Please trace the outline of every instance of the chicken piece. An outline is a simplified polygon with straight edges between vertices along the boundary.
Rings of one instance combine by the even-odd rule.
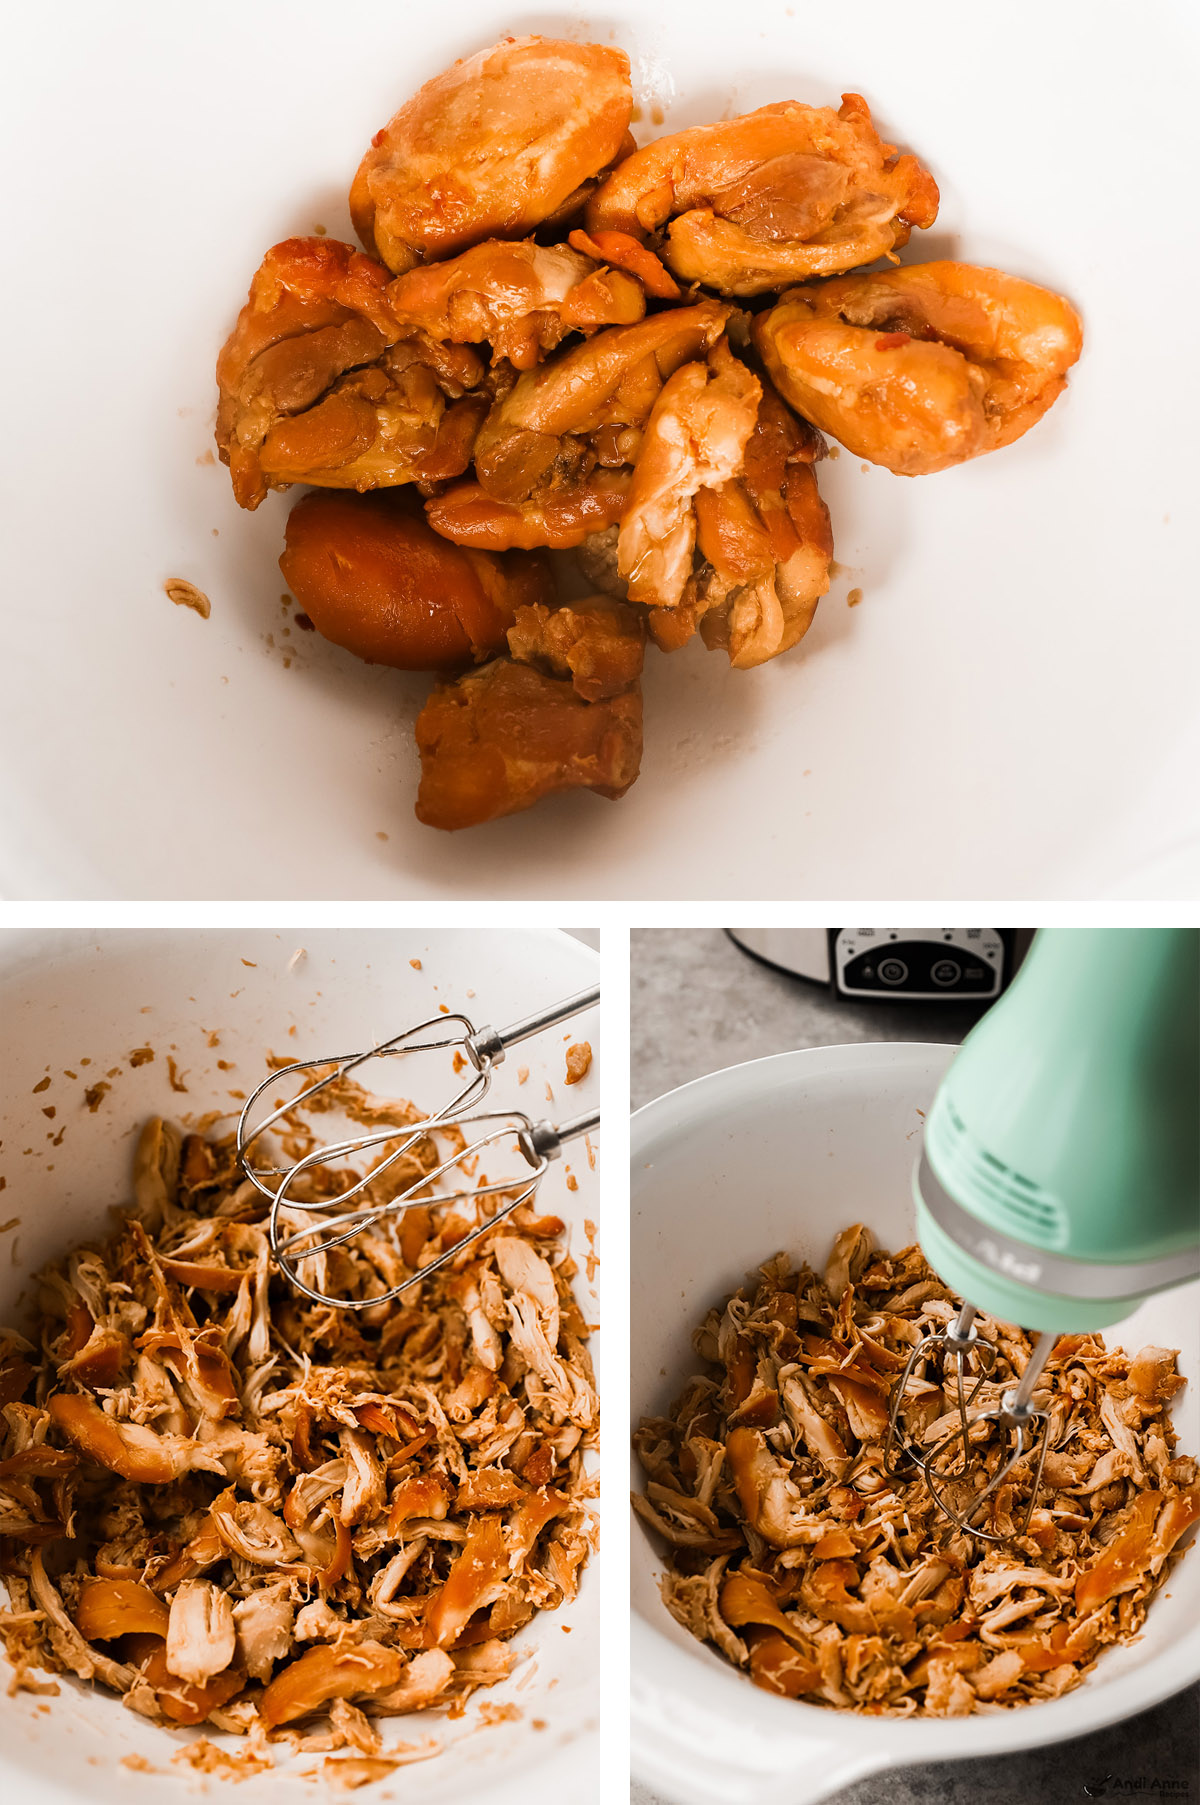
[[[466,1692],[478,1686],[497,1684],[511,1675],[517,1659],[516,1653],[509,1644],[494,1636],[472,1646],[455,1650],[451,1657],[454,1666],[456,1691]]]
[[[313,1647],[281,1670],[266,1688],[259,1702],[259,1716],[268,1729],[317,1712],[333,1699],[361,1697],[388,1691],[401,1680],[406,1660],[401,1652],[369,1640],[339,1647],[323,1644]]]
[[[819,598],[828,588],[833,546],[829,517],[810,465],[826,451],[822,437],[808,422],[798,421],[766,381],[740,472],[719,486],[700,488],[694,499],[697,559],[679,602],[671,609],[652,609],[647,622],[649,634],[663,651],[679,649],[699,629],[708,648],[726,650],[733,668],[751,668],[793,647],[810,627]],[[619,533],[594,532],[580,548],[579,563],[588,577],[609,593],[628,594],[619,569]]]
[[[510,653],[518,662],[549,671],[552,676],[569,680],[577,694],[589,702],[610,698],[631,688],[642,674],[646,626],[633,609],[609,598],[597,596],[551,608],[540,605],[519,608],[507,636]]]
[[[773,309],[754,320],[753,338],[779,391],[801,414],[862,457],[905,476],[936,472],[1013,442],[1037,422],[1066,387],[1066,371],[1077,361],[1082,345],[1082,323],[1068,301],[1036,285],[994,270],[948,260],[876,274],[852,276],[789,291]]]
[[[404,669],[454,670],[499,651],[518,608],[554,599],[553,576],[544,558],[520,551],[501,558],[489,552],[455,546],[431,530],[421,512],[419,499],[402,490],[361,496],[322,492],[307,494],[290,511],[280,569],[298,603],[322,635],[364,660]]]
[[[570,1501],[562,1492],[548,1488],[542,1488],[524,1500],[508,1522],[506,1538],[510,1568],[513,1572],[519,1572],[524,1562],[532,1552],[539,1536],[548,1523],[570,1509]]]
[[[267,1680],[275,1663],[284,1659],[291,1650],[295,1615],[287,1582],[278,1582],[254,1590],[235,1604],[233,1610],[237,1642],[237,1660],[251,1678],[262,1681]]]
[[[560,1325],[560,1306],[552,1269],[537,1251],[519,1237],[502,1235],[496,1237],[491,1246],[494,1258],[506,1285],[511,1293],[520,1293],[534,1305],[542,1328],[551,1347],[557,1347]]]
[[[232,1604],[225,1592],[207,1580],[193,1579],[182,1582],[171,1602],[166,1640],[166,1660],[169,1671],[179,1678],[201,1686],[230,1666],[235,1654],[236,1636]]]
[[[127,1694],[126,1704],[153,1717],[160,1713],[174,1723],[186,1726],[199,1724],[232,1699],[245,1685],[245,1673],[230,1666],[200,1686],[174,1675],[168,1667],[165,1643],[156,1638],[136,1637],[128,1645],[139,1664],[140,1680]]]
[[[288,1571],[301,1553],[299,1545],[282,1520],[258,1501],[239,1500],[231,1488],[213,1500],[210,1510],[213,1526],[227,1548],[247,1562]]]
[[[90,1388],[114,1386],[131,1353],[130,1343],[127,1337],[118,1331],[104,1325],[96,1324],[82,1347],[62,1364],[59,1376],[64,1380],[74,1378]]]
[[[152,1330],[140,1338],[139,1344],[145,1355],[169,1370],[196,1420],[204,1423],[206,1437],[210,1427],[241,1411],[236,1375],[224,1350],[213,1338],[213,1331],[203,1331],[204,1338]]]
[[[649,417],[619,533],[618,568],[632,602],[672,608],[680,601],[691,574],[696,535],[695,495],[699,489],[724,484],[742,465],[746,448],[755,425],[762,390],[759,381],[722,341],[711,350],[707,364],[698,362],[683,365],[666,381]]]
[[[359,1429],[342,1428],[338,1441],[347,1464],[347,1478],[339,1513],[341,1523],[351,1526],[371,1521],[382,1512],[387,1501],[386,1478],[376,1450],[374,1437]]]
[[[804,1540],[799,1515],[799,1495],[788,1479],[785,1468],[777,1460],[760,1431],[739,1426],[730,1431],[726,1442],[729,1466],[745,1518],[764,1540],[779,1548],[786,1548]]]
[[[499,1370],[503,1357],[503,1345],[499,1334],[484,1309],[478,1284],[474,1275],[468,1272],[453,1275],[446,1288],[462,1309],[470,1329],[474,1357],[481,1366],[493,1373]]]
[[[513,388],[493,405],[475,443],[476,476],[486,492],[502,501],[521,502],[555,489],[576,487],[598,460],[590,438],[604,428],[642,427],[648,418],[665,381],[683,364],[703,355],[721,338],[730,309],[710,300],[690,307],[667,310],[631,326],[610,328],[519,377]]]
[[[780,1375],[780,1391],[785,1410],[798,1437],[835,1477],[840,1478],[848,1458],[844,1445],[837,1434],[813,1403],[800,1371],[782,1369]]]
[[[439,683],[416,721],[416,736],[423,766],[415,813],[424,824],[454,831],[528,808],[546,794],[573,788],[589,788],[612,800],[624,794],[638,775],[641,752],[641,693],[636,687],[604,701],[586,702],[569,683],[503,658],[450,682]]]
[[[821,1668],[798,1651],[796,1647],[781,1635],[766,1631],[754,1631],[749,1639],[749,1668],[752,1681],[761,1688],[785,1697],[797,1698],[821,1688],[822,1682]]]
[[[448,1481],[439,1473],[419,1473],[401,1482],[393,1494],[387,1525],[388,1534],[393,1537],[399,1534],[403,1525],[413,1519],[445,1520],[453,1493]]]
[[[830,1376],[829,1386],[845,1409],[851,1430],[861,1443],[876,1443],[887,1431],[890,1411],[873,1390],[845,1375]]]
[[[448,261],[415,268],[393,281],[387,299],[399,323],[435,339],[460,344],[488,343],[496,356],[504,358],[518,370],[530,369],[572,331],[589,333],[606,326],[636,323],[645,314],[645,294],[641,283],[621,270],[603,268],[604,259],[564,246],[541,246],[531,239],[515,243],[498,238],[475,246]]]
[[[509,1552],[506,1547],[502,1524],[497,1516],[488,1514],[476,1520],[461,1552],[452,1564],[445,1583],[429,1606],[425,1620],[426,1645],[431,1648],[445,1648],[452,1645],[472,1615],[498,1598],[504,1590],[509,1570]]]
[[[443,1648],[432,1648],[416,1655],[405,1668],[398,1684],[373,1697],[372,1710],[380,1714],[405,1714],[429,1708],[443,1695],[456,1676],[456,1662]]]
[[[766,383],[741,473],[717,489],[701,489],[696,498],[697,546],[702,561],[679,610],[681,631],[686,630],[689,613],[698,618],[701,635],[709,649],[725,649],[734,668],[752,668],[792,648],[810,628],[819,598],[828,590],[834,548],[828,511],[819,494],[812,460],[825,449],[819,435],[789,412],[770,385]],[[651,616],[651,629],[661,645],[671,617]]]
[[[346,1619],[331,1607],[325,1598],[319,1597],[305,1604],[296,1615],[294,1625],[294,1638],[297,1642],[310,1641],[337,1642],[346,1630]]]
[[[402,1548],[372,1580],[369,1589],[369,1600],[372,1610],[384,1616],[389,1616],[404,1622],[410,1621],[415,1609],[419,1610],[410,1597],[397,1601],[397,1595],[402,1583],[412,1568],[419,1563],[428,1544],[425,1537],[417,1537]]]
[[[160,1227],[168,1210],[174,1207],[177,1194],[182,1137],[178,1128],[158,1117],[150,1117],[142,1129],[134,1157],[133,1190],[137,1214],[151,1232]]]
[[[1085,1617],[1108,1600],[1135,1587],[1147,1571],[1157,1572],[1174,1544],[1200,1515],[1200,1486],[1168,1498],[1156,1491],[1142,1492],[1135,1498],[1120,1533],[1105,1547],[1099,1559],[1079,1573],[1074,1592],[1076,1613]]]
[[[55,1393],[46,1401],[53,1423],[64,1433],[78,1451],[88,1459],[128,1479],[150,1484],[166,1484],[193,1469],[224,1473],[221,1463],[201,1444],[177,1435],[160,1435],[133,1423],[120,1423],[104,1412],[91,1398],[78,1394]]]
[[[1156,1404],[1169,1401],[1186,1382],[1176,1369],[1178,1351],[1150,1345],[1142,1348],[1130,1363],[1128,1374],[1128,1384],[1130,1391],[1145,1403]]]
[[[426,502],[426,517],[437,533],[457,544],[501,552],[513,547],[567,549],[583,544],[588,537],[619,521],[626,503],[632,472],[627,469],[597,469],[572,488],[551,491],[540,497],[519,502],[502,502],[488,493],[477,481],[469,480],[454,485]]]
[[[869,262],[906,243],[912,226],[928,227],[936,219],[939,195],[932,176],[911,153],[900,156],[877,136],[866,101],[847,93],[838,111],[785,100],[732,120],[692,128],[651,142],[621,163],[590,199],[585,216],[589,233],[613,229],[644,237],[666,227],[665,259],[681,280],[702,282],[730,295],[751,296],[779,288],[798,278],[832,275]]]
[[[486,410],[488,397],[468,395],[483,379],[484,367],[473,350],[439,345],[396,321],[387,303],[388,271],[344,243],[315,238],[288,240],[270,249],[253,279],[247,301],[216,362],[219,398],[215,436],[222,461],[229,466],[236,500],[247,509],[257,508],[270,488],[282,489],[299,480],[324,487],[365,489],[419,480],[441,480],[460,474],[470,462],[475,433]]]
[[[166,1606],[149,1587],[127,1580],[101,1580],[91,1581],[81,1589],[75,1611],[75,1624],[86,1641],[107,1641],[127,1634],[146,1633],[167,1637],[169,1614]]]
[[[770,1627],[798,1646],[807,1646],[807,1639],[781,1611],[775,1598],[765,1582],[752,1573],[738,1572],[726,1576],[720,1590],[720,1614],[727,1623],[735,1627],[760,1626]]]
[[[455,1501],[457,1509],[473,1512],[506,1508],[521,1501],[525,1489],[514,1474],[503,1469],[487,1468],[472,1471],[458,1487]]]
[[[873,1238],[870,1231],[862,1224],[853,1224],[836,1236],[823,1273],[824,1283],[832,1298],[840,1302],[848,1286],[858,1281],[866,1267],[873,1249]]]
[[[350,209],[354,227],[365,247],[397,273],[450,256],[491,237],[519,238],[573,206],[580,186],[611,164],[626,139],[632,107],[628,57],[616,48],[532,36],[505,40],[457,63],[425,84],[373,139],[350,188]]]
[[[631,234],[614,231],[600,231],[594,236],[585,231],[577,230],[570,233],[569,242],[574,248],[597,260],[628,271],[637,277],[647,294],[660,299],[678,300],[682,294],[679,286],[656,255]]]
[[[806,1571],[800,1591],[800,1603],[815,1615],[834,1623],[851,1634],[873,1634],[877,1627],[872,1610],[861,1600],[851,1595],[850,1588],[859,1584],[858,1569],[851,1560],[814,1561]]]

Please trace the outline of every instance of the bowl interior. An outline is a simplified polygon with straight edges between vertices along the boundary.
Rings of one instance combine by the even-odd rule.
[[[403,930],[325,932],[122,932],[0,938],[0,1037],[10,1082],[0,1112],[5,1257],[0,1264],[0,1322],[21,1326],[30,1275],[77,1240],[105,1233],[108,1207],[127,1200],[131,1156],[140,1124],[152,1112],[193,1121],[213,1108],[235,1111],[262,1075],[267,1050],[303,1057],[371,1045],[446,1008],[499,1027],[596,981],[597,957],[579,943],[552,930]],[[593,1559],[574,1603],[536,1618],[516,1640],[521,1659],[508,1683],[477,1696],[457,1723],[438,1715],[390,1720],[384,1741],[441,1742],[442,1757],[400,1769],[372,1795],[449,1802],[469,1790],[499,1802],[524,1792],[531,1772],[579,1778],[596,1712],[599,1582]],[[0,1696],[0,1731],[11,1796],[39,1805],[51,1799],[121,1801],[131,1781],[121,1758],[142,1755],[173,1789],[195,1784],[191,1771],[170,1765],[178,1745],[199,1733],[164,1730],[121,1708],[117,1699],[59,1675],[60,1697]],[[562,1029],[527,1042],[498,1069],[488,1104],[553,1118],[588,1108],[599,1098],[597,1070],[566,1092]],[[572,1247],[583,1260],[585,1217],[598,1218],[598,1177],[580,1145],[549,1169],[538,1200],[570,1223]],[[281,1769],[249,1784],[261,1796],[292,1797],[296,1788]],[[486,1726],[478,1705],[485,1698],[518,1706],[520,1719]],[[413,1096],[398,1071],[390,1083],[372,1066],[365,1080],[384,1094]],[[595,1010],[571,1025],[599,1051],[599,1019]],[[598,1298],[582,1271],[577,1284],[590,1320],[597,1320]],[[149,1045],[155,1060],[131,1066],[130,1052]],[[323,1758],[309,1756],[289,1766],[310,1769]]]
[[[955,1048],[890,1043],[813,1049],[753,1062],[698,1081],[651,1104],[634,1119],[632,1150],[633,1199],[632,1386],[633,1421],[667,1407],[697,1363],[689,1337],[707,1309],[737,1287],[759,1262],[780,1250],[822,1265],[837,1230],[860,1219],[893,1251],[916,1238],[910,1181],[925,1112]],[[1138,1643],[1105,1653],[1086,1685],[1064,1699],[997,1716],[959,1721],[871,1720],[765,1695],[681,1628],[663,1607],[657,1584],[662,1560],[639,1519],[632,1532],[632,1592],[635,1615],[635,1685],[699,1684],[712,1711],[771,1734],[805,1733],[861,1747],[887,1744],[889,1761],[984,1752],[1000,1724],[1005,1748],[1073,1734],[1088,1727],[1079,1701],[1108,1695],[1097,1721],[1146,1705],[1200,1673],[1200,1558],[1185,1559],[1155,1602]],[[1158,1344],[1180,1348],[1180,1369],[1190,1381],[1175,1401],[1181,1451],[1200,1451],[1200,1422],[1196,1322],[1200,1285],[1161,1294],[1105,1334],[1108,1346]],[[1137,1704],[1126,1703],[1134,1677],[1140,1676]]]

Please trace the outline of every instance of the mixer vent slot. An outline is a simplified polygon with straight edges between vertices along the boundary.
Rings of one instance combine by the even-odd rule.
[[[955,1174],[966,1194],[987,1202],[989,1223],[995,1230],[1050,1250],[1065,1247],[1067,1240],[1066,1214],[1060,1199],[977,1144],[952,1106],[945,1110],[942,1128],[948,1128],[939,1151],[947,1176]]]

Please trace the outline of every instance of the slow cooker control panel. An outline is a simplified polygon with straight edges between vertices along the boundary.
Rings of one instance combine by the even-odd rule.
[[[1005,946],[999,930],[976,928],[889,929],[885,928],[846,928],[830,930],[832,979],[836,990],[847,997],[893,997],[905,1000],[988,1000],[998,995],[1005,981]]]

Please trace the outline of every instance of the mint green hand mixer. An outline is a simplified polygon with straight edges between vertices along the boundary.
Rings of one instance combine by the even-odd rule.
[[[915,1346],[892,1397],[885,1461],[894,1476],[909,1462],[920,1467],[937,1505],[958,1526],[989,1542],[1004,1539],[972,1527],[985,1502],[1041,1438],[1024,1526],[1028,1528],[1047,1450],[1047,1412],[1034,1407],[1033,1393],[1059,1332],[1098,1330],[1123,1318],[1150,1294],[1200,1275],[1200,929],[1045,929],[1038,933],[1017,979],[968,1036],[940,1088],[928,1119],[914,1182],[920,1244],[943,1282],[967,1299],[952,1322]],[[900,1413],[909,1381],[936,1358],[955,1369],[954,1428],[926,1453],[904,1437]],[[996,1358],[973,1324],[979,1311],[1041,1332],[1019,1380],[992,1408],[969,1414]],[[951,1503],[943,1482],[969,1469],[972,1428],[987,1422],[1011,1437],[1011,1453],[961,1512]]]

